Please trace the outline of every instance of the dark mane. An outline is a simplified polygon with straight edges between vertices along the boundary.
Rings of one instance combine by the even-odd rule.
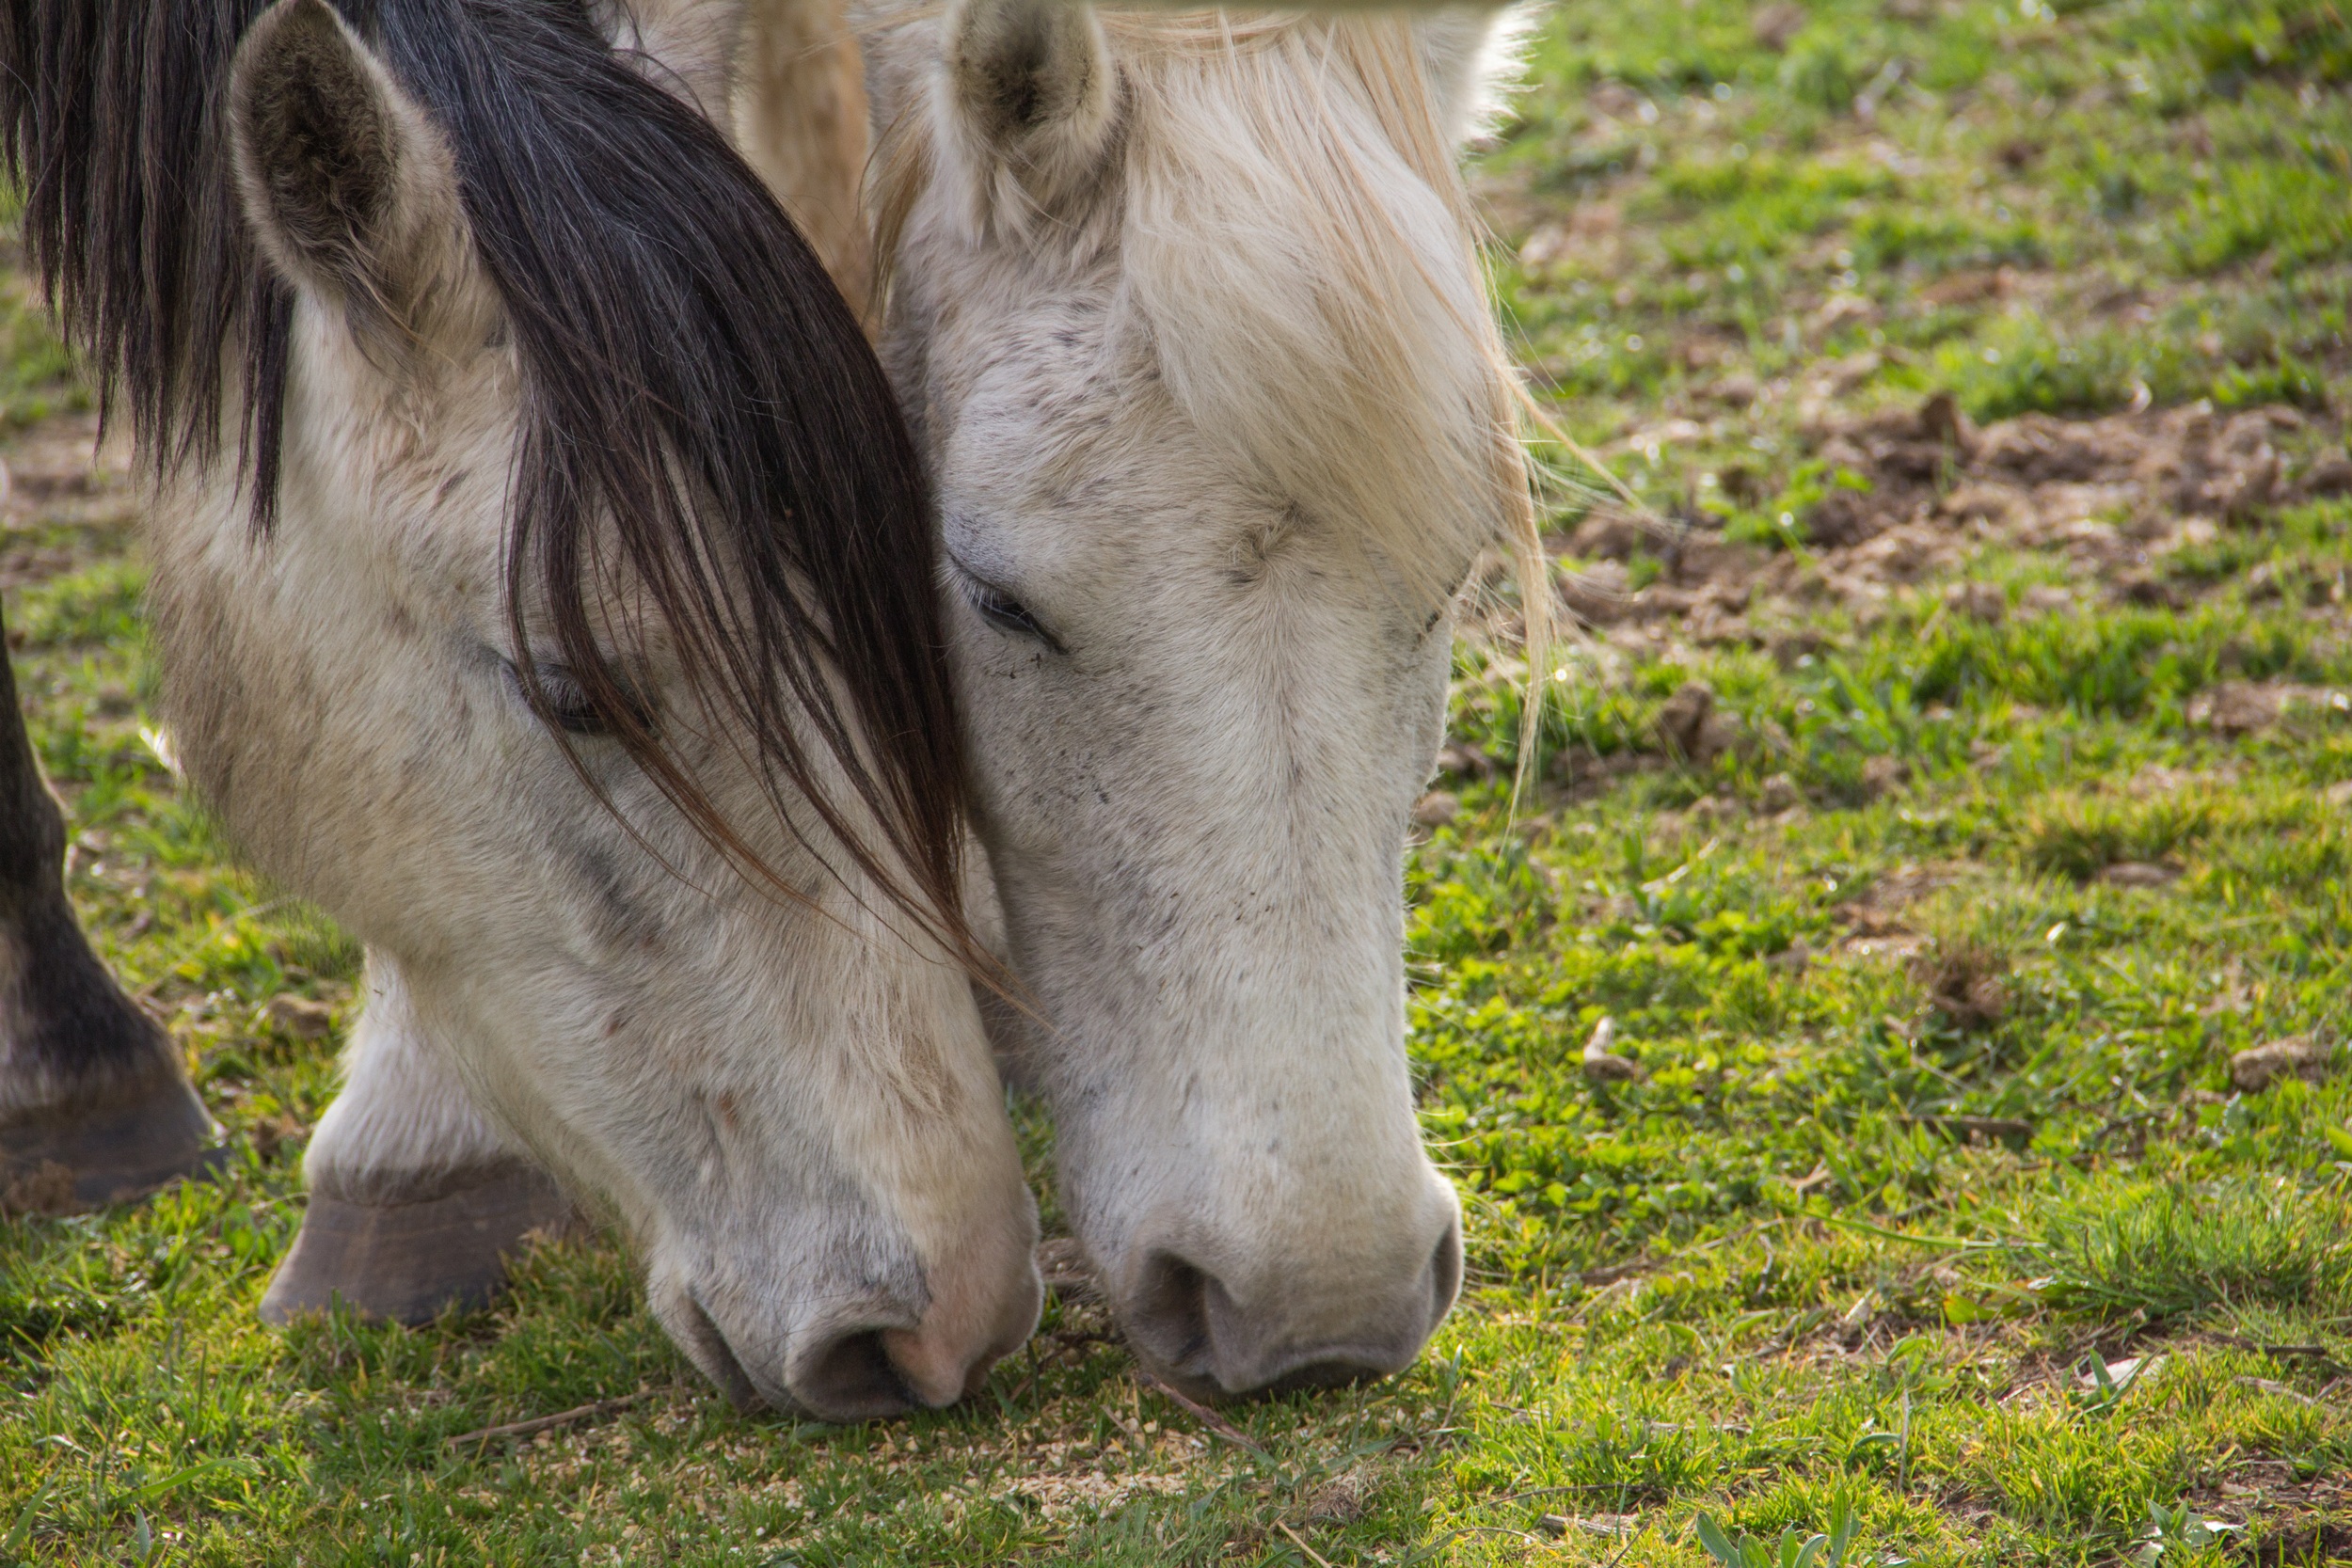
[[[507,607],[518,648],[533,587],[552,610],[553,648],[612,734],[703,834],[749,872],[777,882],[638,710],[591,607],[623,566],[660,610],[709,713],[757,763],[779,813],[805,796],[833,841],[919,923],[974,959],[957,893],[963,775],[934,592],[934,555],[920,463],[877,361],[819,261],[755,175],[707,121],[612,53],[578,0],[333,0],[452,143],[474,246],[506,307],[527,383],[509,525]],[[238,40],[264,6],[257,0],[0,0],[0,151],[23,182],[24,244],[107,408],[124,409],[153,474],[234,462],[263,531],[274,522],[292,296],[258,259],[236,203],[218,109]],[[886,841],[870,845],[823,789],[803,733],[833,757]]]

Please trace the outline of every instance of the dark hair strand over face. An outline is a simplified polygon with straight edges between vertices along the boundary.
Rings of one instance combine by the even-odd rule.
[[[706,714],[756,766],[771,805],[801,834],[803,816],[897,906],[980,973],[989,969],[959,913],[963,772],[940,625],[927,495],[917,454],[871,350],[810,246],[713,126],[611,50],[579,0],[335,0],[452,145],[472,246],[504,306],[526,383],[508,525],[508,616],[527,687],[535,684],[529,610],[543,606],[553,648],[595,716],[701,833],[747,874],[791,894],[687,768],[639,702],[601,611],[630,592],[653,608]],[[24,182],[26,251],[110,409],[125,408],[155,478],[234,457],[260,531],[274,526],[293,295],[259,261],[235,200],[218,105],[237,40],[262,7],[254,0],[0,0],[0,150]],[[821,787],[827,766],[838,770],[861,813]]]

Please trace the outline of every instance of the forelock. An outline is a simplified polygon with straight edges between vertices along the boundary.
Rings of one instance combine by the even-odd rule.
[[[1123,321],[1144,342],[1185,418],[1255,482],[1343,538],[1369,545],[1416,600],[1445,593],[1476,550],[1498,546],[1529,556],[1534,523],[1516,422],[1518,388],[1486,300],[1475,230],[1407,19],[1096,8],[1119,71],[1125,120],[1099,196],[1083,213],[1000,227],[1032,267],[1085,266],[1116,246]],[[900,111],[880,139],[873,185],[880,300],[922,193],[953,176],[922,95],[902,91]],[[911,65],[891,45],[924,35],[936,14],[920,5],[875,17],[868,37],[885,72]],[[950,223],[971,240],[982,232],[955,216]]]
[[[1513,543],[1528,505],[1524,464],[1516,434],[1512,375],[1492,323],[1465,199],[1406,20],[1138,16],[1120,12],[1106,28],[1127,75],[1132,115],[1125,168],[1124,280],[1136,324],[1151,337],[1166,383],[1194,426],[1319,525],[1369,545],[1418,599],[1445,594],[1477,549]]]

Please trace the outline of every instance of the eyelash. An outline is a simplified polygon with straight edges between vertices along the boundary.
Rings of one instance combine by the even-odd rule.
[[[1042,643],[1057,654],[1066,651],[1058,640],[1024,606],[1008,594],[960,573],[959,578],[965,596],[977,613],[994,627],[1010,635],[1027,637]]]
[[[587,736],[605,736],[612,731],[604,714],[599,712],[569,668],[554,662],[540,662],[535,668],[538,701],[533,701],[531,693],[524,686],[519,673],[510,669],[510,676],[527,705],[544,721],[566,734]],[[624,689],[623,699],[641,724],[651,724],[651,714],[641,705],[635,691]]]
[[[602,735],[609,729],[569,671],[559,665],[542,664],[535,669],[538,702],[533,705],[542,717],[565,733],[577,735]]]

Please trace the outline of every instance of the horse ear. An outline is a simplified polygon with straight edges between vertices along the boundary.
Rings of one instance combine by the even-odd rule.
[[[1001,171],[1017,181],[1032,200],[1043,205],[1092,177],[1110,138],[1118,107],[1117,72],[1099,24],[1089,7],[1067,0],[954,0],[946,18],[946,83],[951,111],[990,176]]]
[[[290,280],[344,308],[356,326],[396,325],[413,338],[422,329],[420,309],[464,250],[463,223],[453,163],[439,135],[324,0],[280,0],[253,24],[234,60],[230,87],[230,126],[234,171],[245,214],[265,257]]]
[[[1537,19],[1533,5],[1469,4],[1431,10],[1414,21],[1414,34],[1443,133],[1454,146],[1492,132],[1503,115],[1505,99],[1520,72],[1520,49]]]

